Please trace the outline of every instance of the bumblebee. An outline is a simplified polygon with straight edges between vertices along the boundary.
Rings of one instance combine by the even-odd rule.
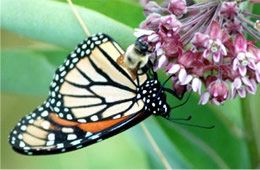
[[[142,37],[139,37],[136,41],[136,43],[129,46],[126,51],[124,58],[124,63],[131,69],[136,69],[138,66],[139,68],[137,69],[141,69],[147,65],[149,60],[149,56],[151,52],[149,49],[149,45],[143,41],[142,42]]]

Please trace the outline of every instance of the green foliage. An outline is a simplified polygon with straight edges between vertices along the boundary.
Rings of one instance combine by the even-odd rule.
[[[46,0],[3,0],[1,5],[3,6],[1,18],[2,24],[1,28],[25,37],[47,43],[53,48],[29,48],[25,46],[18,48],[11,45],[1,50],[2,68],[1,72],[2,118],[1,122],[2,128],[1,136],[2,150],[1,154],[2,168],[112,168],[165,168],[156,154],[139,126],[133,128],[123,133],[105,141],[71,153],[49,156],[31,157],[19,155],[13,151],[7,142],[7,135],[16,122],[23,116],[31,111],[38,105],[42,103],[48,94],[48,87],[55,70],[75,46],[86,37],[83,31],[67,3],[63,0],[56,1]],[[162,118],[153,116],[144,121],[155,140],[168,161],[173,168],[253,168],[258,166],[252,163],[252,153],[248,147],[248,137],[253,133],[253,149],[258,150],[260,129],[259,99],[260,95],[259,89],[255,97],[250,97],[247,110],[239,99],[228,102],[223,106],[218,107],[210,105],[198,106],[198,96],[193,95],[188,103],[172,112],[173,118],[184,118],[192,115],[193,119],[185,123],[208,126],[215,125],[215,129],[209,130],[180,125],[167,121]],[[143,17],[141,7],[127,0],[83,0],[75,1],[79,12],[91,33],[100,32],[105,32],[115,39],[124,49],[130,44],[134,42],[133,28],[138,26]],[[167,96],[169,105],[177,105],[181,103],[171,96]],[[244,127],[245,114],[251,122]],[[159,75],[162,82],[166,78],[163,73]],[[18,39],[12,39],[15,43]]]
[[[122,0],[114,0],[110,1],[106,0],[78,0],[73,2],[75,3],[73,4],[78,5],[84,7],[88,9],[92,9],[105,15],[106,16],[114,19],[133,28],[137,28],[139,25],[145,18],[142,11],[142,7],[137,4],[130,1]],[[67,1],[65,0],[56,0],[62,2],[67,3]]]

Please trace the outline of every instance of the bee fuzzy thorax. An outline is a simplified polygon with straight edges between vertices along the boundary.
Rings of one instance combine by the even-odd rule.
[[[133,44],[128,47],[124,56],[124,63],[131,69],[135,69],[139,63],[139,68],[141,68],[145,66],[148,62],[148,55],[144,52],[140,51],[140,49],[138,45]]]

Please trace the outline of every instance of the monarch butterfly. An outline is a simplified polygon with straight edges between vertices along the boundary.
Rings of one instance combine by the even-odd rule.
[[[112,38],[105,34],[99,33],[88,38],[78,45],[57,70],[50,85],[49,96],[43,104],[20,120],[11,132],[9,136],[9,141],[15,151],[24,154],[35,155],[61,153],[74,150],[103,140],[121,132],[135,125],[153,114],[165,117],[169,117],[170,108],[166,101],[166,97],[162,87],[158,81],[156,73],[151,74],[129,69],[124,62],[124,51]],[[135,48],[136,53],[140,52],[144,53],[145,48]]]

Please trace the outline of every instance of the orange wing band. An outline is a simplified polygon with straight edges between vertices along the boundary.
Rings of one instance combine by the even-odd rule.
[[[61,118],[59,118],[56,114],[52,113],[51,112],[50,116],[53,121],[58,124],[64,126],[76,126],[82,130],[88,132],[94,133],[99,132],[113,126],[122,121],[127,119],[130,116],[126,116],[116,119],[112,120],[108,120],[96,122],[86,123],[80,123],[72,121],[65,120]]]

